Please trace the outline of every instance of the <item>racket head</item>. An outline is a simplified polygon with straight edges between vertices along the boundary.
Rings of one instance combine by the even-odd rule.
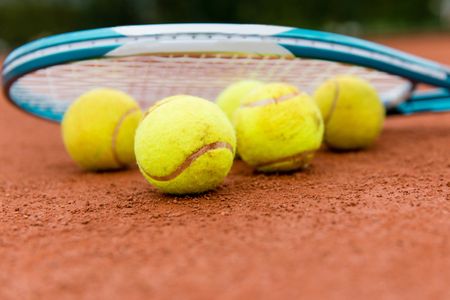
[[[297,85],[302,91],[311,92],[327,78],[340,74],[354,74],[369,80],[379,92],[387,107],[394,107],[409,97],[414,86],[410,81],[417,81],[447,87],[448,70],[441,65],[362,40],[333,34],[286,27],[259,25],[208,24],[168,24],[109,28],[73,33],[46,38],[30,43],[12,52],[5,61],[2,74],[7,95],[17,105],[32,114],[59,122],[70,103],[85,91],[100,87],[117,88],[133,96],[144,109],[162,98],[176,94],[190,94],[214,100],[223,88],[236,81],[247,79],[266,81],[282,81]]]

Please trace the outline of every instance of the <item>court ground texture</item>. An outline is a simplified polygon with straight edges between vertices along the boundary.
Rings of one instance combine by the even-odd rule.
[[[254,174],[242,161],[237,161],[225,183],[215,191],[196,197],[174,197],[161,195],[145,181],[136,168],[120,172],[88,173],[80,171],[71,161],[63,148],[58,125],[29,116],[12,106],[2,97],[0,104],[0,299],[450,299],[450,113],[392,117],[387,120],[383,134],[374,147],[366,151],[345,153],[319,152],[309,170],[287,175]],[[450,35],[441,34],[376,39],[386,44],[450,64]]]

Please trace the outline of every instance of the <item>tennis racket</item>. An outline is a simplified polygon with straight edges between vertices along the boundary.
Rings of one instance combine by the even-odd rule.
[[[24,110],[45,119],[60,121],[69,104],[82,93],[94,88],[107,87],[119,89],[133,96],[144,109],[158,100],[174,94],[189,94],[214,100],[223,88],[233,82],[244,79],[287,82],[295,85],[304,91],[311,92],[327,78],[340,74],[354,74],[369,80],[378,91],[389,113],[407,114],[423,111],[442,111],[450,109],[450,69],[440,64],[364,40],[337,34],[287,27],[259,25],[215,24],[168,24],[114,27],[69,33],[36,40],[13,51],[4,62],[2,73],[5,93],[11,101]],[[435,87],[431,90],[416,91],[417,84],[425,84]]]

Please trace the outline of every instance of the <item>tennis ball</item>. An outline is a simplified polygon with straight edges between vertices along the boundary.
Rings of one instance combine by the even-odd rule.
[[[262,85],[262,82],[254,80],[243,80],[234,83],[230,85],[225,89],[221,93],[216,99],[217,104],[226,114],[229,119],[232,120],[234,112],[241,104],[241,100],[247,93],[253,89]]]
[[[324,141],[331,149],[344,150],[349,150],[365,148],[371,145],[379,135],[382,129],[385,116],[385,109],[375,89],[371,86],[369,82],[355,76],[344,75],[340,75],[325,82],[315,90],[314,98],[320,109],[325,123],[325,128]]]
[[[257,170],[265,172],[289,171],[307,167],[313,157],[315,152],[321,145],[324,127],[320,112],[311,97],[305,93],[301,92],[294,86],[282,83],[268,83],[252,91],[243,98],[240,108],[236,111],[234,119],[238,143],[237,148],[242,159]]]
[[[222,182],[232,166],[236,145],[236,137],[231,123],[217,105],[201,98],[185,95],[178,95],[163,99],[150,108],[137,130],[135,140],[135,150],[137,162],[142,174],[153,185],[163,192],[171,194],[189,194],[198,193],[213,189]]]
[[[137,103],[128,95],[120,91],[111,89],[102,88],[90,91],[82,95],[72,103],[64,115],[62,123],[62,133],[64,145],[72,159],[82,168],[88,170],[105,170],[121,168],[134,162],[135,160],[133,147],[134,139],[134,134],[138,124],[142,117],[142,113]]]

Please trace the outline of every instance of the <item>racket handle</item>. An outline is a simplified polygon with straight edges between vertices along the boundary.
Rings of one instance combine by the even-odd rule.
[[[404,102],[393,108],[388,110],[387,113],[391,115],[392,114],[402,114],[406,115],[415,113],[420,112],[439,112],[450,111],[450,96],[446,98],[430,99],[413,100],[415,99]]]

